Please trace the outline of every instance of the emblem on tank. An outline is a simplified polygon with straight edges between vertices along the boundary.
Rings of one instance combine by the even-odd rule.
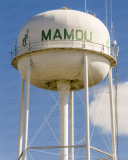
[[[27,29],[27,34],[25,34],[25,38],[23,38],[22,44],[25,48],[26,44],[26,41],[28,37],[29,29]]]
[[[110,44],[110,39],[108,37],[108,41],[107,39],[106,44],[107,48],[109,48]]]

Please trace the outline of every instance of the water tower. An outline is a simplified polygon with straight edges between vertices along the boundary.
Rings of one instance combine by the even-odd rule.
[[[105,154],[114,160],[116,160],[115,128],[113,112],[112,93],[112,73],[111,69],[116,65],[115,52],[110,49],[110,36],[108,31],[105,25],[98,19],[94,15],[74,10],[69,10],[64,7],[59,10],[54,10],[45,12],[37,15],[33,17],[24,24],[20,31],[18,38],[18,45],[14,52],[11,53],[12,59],[12,63],[13,67],[20,71],[21,77],[21,88],[20,111],[19,127],[18,150],[18,159],[22,159],[21,158],[23,154],[23,160],[27,160],[27,150],[32,148],[28,148],[27,144],[28,134],[28,124],[29,102],[29,92],[30,84],[39,88],[45,89],[47,90],[58,91],[60,96],[60,126],[59,130],[60,142],[60,146],[52,146],[55,148],[60,148],[60,160],[68,160],[68,148],[70,148],[70,159],[74,160],[74,147],[82,147],[86,148],[86,160],[90,160],[90,148]],[[101,82],[105,78],[108,73],[109,75],[110,97],[111,119],[112,137],[113,155],[102,151],[91,146],[90,145],[89,118],[89,105],[88,88],[93,86]],[[85,117],[86,139],[86,145],[79,146],[74,145],[74,137],[73,128],[74,124],[73,119],[73,91],[85,89]],[[70,108],[71,106],[70,121],[71,125],[70,130],[70,146],[68,143],[68,96],[70,90],[71,103]],[[26,81],[25,109],[24,124],[23,123],[23,101],[24,85],[24,81]],[[24,125],[24,129],[23,140],[22,138],[23,127]],[[22,140],[23,142],[23,153],[22,150]],[[56,67],[58,63],[60,67]]]

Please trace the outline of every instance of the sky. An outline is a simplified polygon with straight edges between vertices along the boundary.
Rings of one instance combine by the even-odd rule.
[[[40,0],[10,0],[12,1],[4,0],[0,0],[1,3],[0,8],[0,17],[1,21],[0,26],[0,48],[1,46],[0,71],[1,75],[0,80],[0,104],[1,108],[0,117],[0,159],[5,160],[16,160],[17,158],[18,135],[19,117],[20,95],[20,88],[21,78],[20,74],[11,64],[11,53],[14,49],[14,41],[16,41],[20,30],[24,23],[32,17],[37,14],[50,10],[60,9],[63,5],[74,10],[85,11],[85,0],[46,0],[48,1]],[[114,40],[116,40],[119,47],[119,53],[117,61],[117,81],[118,85],[117,89],[118,123],[118,150],[119,160],[124,160],[128,159],[128,82],[128,51],[127,47],[128,43],[128,0],[112,0],[112,20],[114,28]],[[28,137],[28,142],[30,146],[45,146],[58,145],[59,135],[59,107],[51,95],[47,90],[38,89],[31,85],[30,98],[30,105]],[[90,119],[90,129],[91,145],[107,152],[111,153],[111,127],[110,122],[109,101],[108,76],[101,83],[89,89]],[[84,90],[74,91],[74,100],[75,132],[75,144],[82,144],[85,139],[85,121],[84,94]],[[99,18],[106,25],[106,19],[105,0],[86,0],[86,9],[95,13],[97,18]],[[50,159],[54,160],[58,159],[59,152],[58,148],[53,150],[28,151],[28,160],[37,159]],[[78,160],[85,159],[86,154],[84,149],[75,149],[75,159]],[[110,31],[111,25],[111,18],[110,1],[106,0],[107,4],[107,25]],[[101,159],[107,156],[92,150],[91,149],[91,160]],[[54,136],[48,124],[46,123],[41,111],[47,117],[52,109],[54,109],[48,121],[56,136]],[[58,92],[54,92],[50,92],[53,94],[56,100],[59,100],[59,96]],[[38,130],[41,129],[41,130],[33,142],[33,137]]]

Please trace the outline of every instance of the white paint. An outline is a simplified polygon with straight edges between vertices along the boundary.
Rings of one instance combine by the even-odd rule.
[[[12,63],[14,67],[18,69],[23,78],[26,80],[26,89],[25,108],[24,131],[23,154],[23,160],[27,160],[27,150],[28,128],[29,102],[29,93],[30,83],[35,86],[41,88],[51,90],[59,91],[60,97],[60,146],[68,146],[68,96],[69,90],[76,90],[85,89],[85,112],[86,134],[86,160],[90,160],[90,143],[89,120],[89,107],[88,88],[99,83],[105,78],[108,73],[109,69],[115,65],[113,61],[113,57],[110,56],[110,38],[109,33],[105,25],[98,19],[92,15],[83,12],[71,10],[54,10],[39,14],[33,17],[25,23],[20,32],[18,38],[18,43],[17,56],[13,59]],[[60,148],[60,160],[68,160],[68,148]],[[70,35],[72,29],[74,29],[75,39],[64,39],[64,30],[65,28]],[[44,30],[46,35],[51,28],[51,40],[42,41],[42,30]],[[62,39],[58,38],[54,40],[53,39],[56,29],[59,29]],[[115,144],[113,127],[112,126],[113,143]],[[25,45],[22,43],[27,33],[28,38],[24,41]],[[32,65],[30,70],[30,53]],[[111,115],[112,122],[113,124],[113,112]],[[73,144],[73,132],[71,139]],[[113,147],[113,151],[115,154],[115,147]],[[67,85],[70,81],[72,83]],[[85,39],[83,38],[85,33]],[[92,42],[86,42],[90,40]],[[112,105],[112,99],[111,101],[111,107]],[[92,32],[92,39],[91,37]],[[112,113],[112,106],[111,111]]]
[[[19,128],[18,143],[18,150],[17,159],[18,159],[22,152],[22,147],[23,133],[23,109],[24,95],[24,80],[21,76],[21,87],[20,102],[20,106],[19,121]]]
[[[84,58],[84,83],[85,87],[84,85],[85,95],[85,121],[86,135],[86,160],[90,160],[90,134],[89,119],[89,103],[88,88],[88,57],[87,53],[85,53]]]
[[[70,91],[70,146],[74,146],[74,92],[72,91]],[[70,148],[70,160],[74,160],[74,148]]]
[[[114,108],[113,101],[113,97],[112,82],[112,69],[110,69],[109,74],[109,85],[110,99],[110,108],[111,122],[111,126],[112,140],[112,148],[113,156],[113,160],[116,160],[116,146],[115,131],[115,116],[114,111],[115,113]]]
[[[90,160],[90,144],[89,121],[89,116],[88,93],[88,88],[99,83],[105,78],[108,73],[109,69],[111,65],[112,59],[110,61],[110,50],[107,48],[104,49],[104,44],[110,46],[110,38],[108,30],[102,22],[92,15],[78,11],[68,10],[56,10],[42,13],[35,16],[25,23],[20,32],[18,38],[18,47],[22,47],[17,51],[18,55],[15,59],[16,61],[14,67],[17,68],[22,76],[26,81],[26,94],[25,109],[24,132],[23,155],[23,160],[27,160],[27,148],[28,126],[29,102],[29,91],[30,83],[35,86],[40,88],[52,90],[58,90],[60,95],[60,146],[68,146],[68,96],[69,90],[77,90],[85,88],[85,105],[86,139],[86,160]],[[59,30],[62,36],[62,40],[56,37],[55,41],[50,40],[48,41],[42,42],[42,31],[43,29],[47,35],[48,32],[51,28],[51,38],[53,38],[56,29],[60,29]],[[70,33],[73,28],[75,33],[78,37],[73,40],[64,40],[64,28]],[[68,160],[68,148],[60,148],[60,160]],[[87,42],[83,39],[81,40],[77,40],[82,36],[82,32],[87,32],[86,38],[90,39],[89,38],[91,31],[92,33],[92,42]],[[25,39],[27,44],[24,48],[22,45],[23,40],[27,31],[29,29],[28,35],[29,38]],[[31,52],[31,57],[32,67],[30,72],[30,54]],[[35,43],[40,41],[36,47]],[[91,74],[91,76],[88,72],[88,67]],[[71,84],[67,85],[71,80]],[[28,45],[30,41],[32,44]],[[26,54],[29,50],[30,52],[27,54]],[[29,76],[31,71],[31,77]],[[20,55],[23,54],[24,56]]]
[[[23,149],[23,160],[27,160],[27,148],[28,134],[28,126],[29,112],[29,97],[30,83],[30,55],[28,55],[27,58],[27,62],[26,77],[26,88],[25,103],[25,110],[24,125],[24,134]]]
[[[55,90],[57,91],[56,81],[59,80],[63,79],[68,80],[72,80],[71,86],[71,90],[76,90],[83,89],[84,87],[84,73],[83,60],[85,51],[81,50],[71,50],[59,49],[57,50],[49,50],[44,52],[40,51],[33,54],[31,54],[31,58],[33,65],[32,63],[33,66],[31,70],[31,84],[37,87],[47,89],[48,88],[51,90]],[[89,52],[88,53],[88,63],[91,74],[88,75],[89,79],[89,87],[93,86],[93,84],[97,84],[103,80],[106,76],[108,73],[110,66],[110,62],[106,57],[96,54]],[[18,62],[18,69],[21,75],[26,79],[26,65],[27,57],[25,56],[21,58],[20,58]],[[42,80],[41,80],[38,75],[40,75],[42,79]],[[91,77],[92,75],[93,81],[92,83]],[[44,83],[48,86],[47,87],[47,88],[44,84]],[[49,87],[47,84],[50,84]],[[43,83],[44,82],[43,84],[42,81],[43,79]],[[78,83],[79,85],[76,84]]]
[[[33,17],[24,24],[19,34],[18,39],[18,47],[21,47],[18,50],[18,56],[14,59],[12,63],[14,67],[18,68],[19,71],[25,80],[26,78],[26,62],[27,60],[26,53],[29,52],[29,45],[24,46],[23,48],[22,43],[26,33],[29,29],[28,35],[28,39],[27,37],[26,42],[28,45],[29,43],[29,39],[31,44],[30,47],[31,59],[36,72],[33,70],[31,70],[31,84],[35,86],[40,88],[53,90],[57,91],[56,81],[63,79],[68,80],[68,81],[72,80],[71,86],[71,90],[78,90],[84,88],[84,74],[83,63],[85,49],[87,49],[88,55],[88,64],[92,75],[88,75],[89,79],[89,87],[97,84],[105,78],[108,73],[110,66],[113,66],[112,62],[113,58],[110,56],[110,52],[109,48],[103,46],[107,44],[110,47],[110,38],[109,33],[105,25],[98,19],[92,15],[83,12],[72,10],[54,10],[52,11],[48,11],[37,15]],[[92,42],[86,42],[83,37],[83,41],[76,40],[76,36],[74,40],[71,38],[69,41],[68,39],[64,40],[64,29],[66,29],[69,34],[73,28],[74,30],[74,35],[78,34],[78,38],[82,32],[86,33],[85,37],[90,40],[90,32],[92,32]],[[44,30],[46,35],[51,28],[51,40],[42,41],[42,30]],[[54,36],[56,29],[60,29],[59,30],[62,36],[62,41],[58,37],[53,41],[52,39]],[[91,77],[94,79],[92,84]],[[40,79],[38,75],[40,75],[42,79]],[[41,43],[34,43],[39,41]],[[42,84],[42,80],[45,82]],[[24,54],[25,56],[20,56]]]
[[[90,14],[79,11],[73,10],[51,10],[53,11],[48,11],[37,15],[28,20],[22,27],[18,37],[18,47],[24,46],[22,44],[22,42],[24,38],[28,28],[29,30],[28,36],[30,36],[30,43],[33,43],[31,46],[35,51],[39,48],[37,47],[34,48],[34,43],[38,42],[42,41],[42,29],[43,31],[44,29],[46,36],[50,28],[51,30],[51,40],[53,40],[53,39],[56,29],[60,29],[58,30],[60,31],[62,38],[61,42],[59,37],[54,40],[58,40],[62,43],[56,43],[52,41],[48,41],[43,42],[41,47],[42,49],[47,48],[47,49],[54,48],[66,48],[72,45],[72,37],[69,42],[69,40],[64,40],[64,29],[67,29],[69,35],[72,29],[74,29],[74,35],[76,35],[76,30],[82,30],[83,32],[87,31],[87,39],[90,39],[90,32],[92,32],[92,42],[98,43],[106,46],[106,42],[107,42],[109,38],[108,46],[110,47],[110,38],[109,33],[105,25],[98,19],[94,16]],[[81,48],[83,43],[79,41],[74,38],[75,41],[73,43],[73,48]],[[96,44],[92,46],[94,50],[100,50],[101,46],[96,45]],[[106,54],[110,54],[110,52],[107,52],[107,48],[106,48],[104,53]],[[91,44],[90,44],[86,46],[88,50],[89,49]],[[29,38],[26,41],[28,45],[29,42]],[[27,46],[26,47],[22,47],[22,49],[26,48]]]
[[[61,80],[59,81],[57,81],[58,93],[59,91],[60,99],[60,129],[59,127],[60,131],[60,146],[68,146],[68,95],[70,88],[70,83],[69,81]],[[68,148],[61,148],[60,151],[60,160],[68,160]]]

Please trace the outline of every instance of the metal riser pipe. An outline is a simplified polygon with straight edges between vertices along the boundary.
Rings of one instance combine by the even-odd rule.
[[[57,81],[57,85],[60,97],[60,132],[59,130],[60,134],[60,146],[68,146],[68,95],[70,88],[69,82],[68,81],[60,80],[61,81]],[[61,148],[60,151],[60,160],[68,160],[68,148]]]

